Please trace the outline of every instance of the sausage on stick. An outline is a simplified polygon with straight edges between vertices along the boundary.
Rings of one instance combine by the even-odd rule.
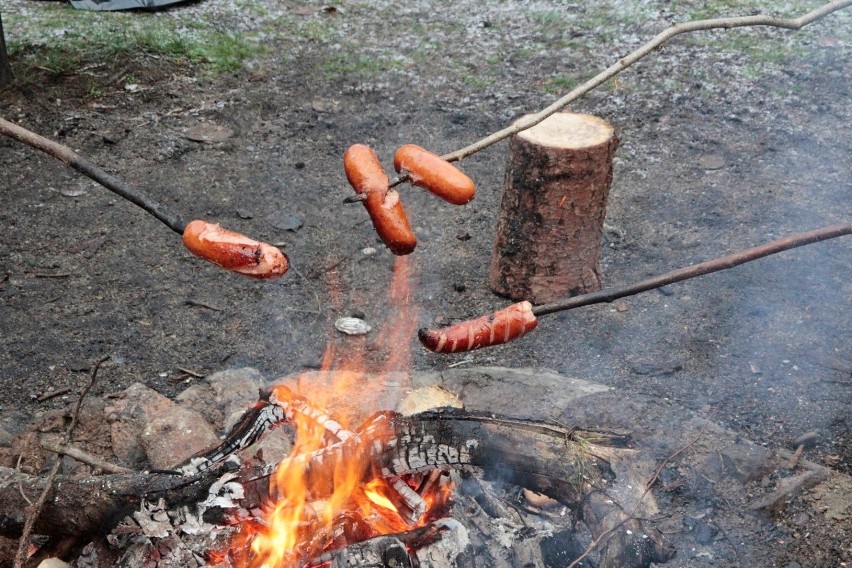
[[[643,280],[637,283],[576,296],[565,300],[532,308],[529,302],[520,302],[498,311],[491,315],[461,322],[451,326],[434,330],[423,328],[417,333],[421,342],[428,350],[438,353],[451,353],[471,350],[505,343],[522,336],[536,327],[538,316],[594,304],[608,302],[706,274],[727,269],[767,256],[787,250],[830,239],[852,234],[852,223],[842,223],[803,233],[794,234],[762,245]]]
[[[364,197],[363,203],[380,238],[395,255],[408,255],[416,248],[416,238],[410,226],[398,192],[389,188],[389,180],[374,151],[368,145],[356,144],[347,149],[344,155],[344,168],[349,183],[359,195]]]
[[[439,156],[413,144],[407,144],[397,150],[394,157],[394,167],[397,173],[408,176],[411,183],[427,190],[448,202],[457,205],[464,205],[473,199],[475,194],[475,186],[471,178],[453,165]]]
[[[261,279],[281,277],[289,269],[289,261],[285,254],[272,245],[254,240],[242,234],[225,229],[216,224],[201,220],[192,220],[184,229],[182,239],[186,248],[195,255],[221,267],[251,277]]]
[[[439,353],[456,353],[506,343],[524,335],[536,327],[538,323],[530,302],[524,301],[512,305],[488,315],[437,330],[419,329],[418,336],[421,342],[427,349]]]

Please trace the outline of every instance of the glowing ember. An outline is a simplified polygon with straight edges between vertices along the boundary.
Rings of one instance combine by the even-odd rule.
[[[332,386],[304,385],[300,380],[300,391],[310,393],[310,409],[295,415],[295,444],[288,458],[280,464],[270,484],[270,498],[261,523],[245,523],[230,552],[246,568],[281,568],[299,565],[329,550],[378,536],[414,528],[399,509],[401,493],[426,501],[427,509],[446,506],[451,491],[446,484],[435,483],[439,476],[428,477],[422,484],[419,497],[403,480],[375,477],[369,457],[370,446],[383,438],[382,434],[372,435],[369,440],[362,440],[352,432],[348,424],[338,422],[319,409],[326,406],[331,395],[338,399],[347,393],[363,394],[364,381],[356,381],[357,371],[365,367],[361,353],[341,357],[330,340],[323,359],[323,372],[334,368]],[[410,349],[416,328],[417,312],[410,304],[409,261],[407,257],[397,258],[390,293],[394,313],[377,338],[376,347],[388,354],[383,372],[409,370]],[[315,463],[311,458],[312,453],[334,443],[351,444],[352,448],[345,463]],[[271,396],[291,400],[294,395],[288,388],[273,388]],[[334,290],[331,298],[340,298]]]

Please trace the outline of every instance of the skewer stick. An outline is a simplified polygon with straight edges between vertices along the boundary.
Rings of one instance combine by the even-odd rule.
[[[472,144],[441,157],[451,162],[463,159],[521,131],[531,128],[586,94],[646,56],[676,36],[701,30],[722,29],[757,26],[776,27],[797,30],[834,12],[852,5],[852,0],[835,0],[796,18],[787,19],[766,15],[759,15],[687,21],[667,28],[639,48],[562,97],[538,113],[528,115],[523,119]]]
[[[99,168],[89,161],[62,144],[55,142],[4,119],[0,117],[0,133],[29,146],[57,159],[121,197],[133,203],[149,213],[179,235],[183,234],[186,222],[174,213],[169,211],[159,203],[147,196],[137,189],[129,186],[117,178]]]
[[[536,317],[599,303],[606,303],[674,283],[730,268],[787,250],[830,239],[852,234],[852,223],[841,223],[802,233],[795,234],[735,253],[652,277],[630,285],[602,290],[535,307],[530,310],[527,302],[518,303],[493,314],[435,330],[421,329],[418,334],[421,341],[428,349],[441,353],[468,351],[512,341],[535,328],[537,323]],[[493,333],[496,326],[509,330],[505,333]]]

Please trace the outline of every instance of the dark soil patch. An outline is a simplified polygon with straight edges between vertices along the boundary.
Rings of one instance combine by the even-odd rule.
[[[410,141],[442,153],[457,149],[552,101],[543,94],[561,65],[582,77],[612,62],[617,54],[590,37],[585,56],[566,59],[562,51],[509,54],[494,46],[493,61],[469,52],[458,66],[442,59],[373,70],[329,67],[329,45],[291,39],[279,43],[269,60],[232,76],[195,80],[200,70],[147,57],[108,64],[93,75],[29,71],[25,82],[0,92],[0,115],[67,145],[189,218],[201,217],[282,246],[295,268],[280,281],[258,282],[223,272],[187,254],[177,236],[151,217],[55,161],[7,139],[0,139],[0,340],[0,410],[33,413],[63,405],[62,398],[36,403],[38,395],[67,386],[77,391],[87,380],[86,368],[104,354],[112,357],[94,394],[112,393],[138,380],[169,396],[182,390],[180,367],[203,373],[250,365],[273,377],[320,364],[327,341],[344,350],[372,340],[339,336],[329,322],[357,311],[380,332],[388,314],[387,291],[394,259],[378,242],[361,206],[341,204],[350,191],[342,171],[342,152],[354,142],[371,144],[388,167],[394,148]],[[611,197],[603,262],[607,283],[626,283],[796,232],[847,220],[850,207],[850,93],[846,52],[811,45],[753,78],[743,73],[742,56],[683,40],[573,106],[612,121],[622,138]],[[548,317],[531,336],[501,348],[450,357],[427,353],[411,338],[398,348],[410,350],[416,369],[441,369],[463,361],[549,368],[699,411],[711,411],[716,420],[768,448],[782,448],[803,433],[816,429],[820,438],[804,457],[852,474],[850,431],[852,258],[848,238],[799,249],[732,270],[628,299],[626,312],[604,305]],[[420,243],[412,259],[420,326],[472,317],[506,305],[485,284],[502,181],[505,146],[501,143],[466,160],[462,166],[478,182],[478,197],[466,207],[451,207],[413,188],[402,191]],[[222,142],[202,145],[181,135],[202,121],[229,127],[236,135]],[[826,566],[811,546],[778,542],[784,561]],[[380,13],[353,7],[344,21],[388,31]],[[299,214],[305,222],[296,232],[275,229],[266,218],[280,212]],[[399,13],[393,29],[418,20],[416,14]],[[429,39],[412,31],[402,52]],[[387,354],[368,350],[371,365],[380,368]],[[849,559],[848,546],[830,558]],[[519,32],[507,28],[504,46]],[[650,35],[636,23],[633,33]]]

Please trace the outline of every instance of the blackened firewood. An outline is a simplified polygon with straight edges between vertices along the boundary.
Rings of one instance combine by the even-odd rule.
[[[586,437],[593,435],[559,425],[449,409],[406,417],[390,412],[377,413],[358,430],[343,440],[297,459],[304,462],[304,474],[317,499],[331,493],[334,480],[333,472],[339,464],[360,467],[363,475],[401,476],[425,472],[438,468],[479,468],[487,478],[526,487],[549,496],[574,509],[578,508],[593,534],[601,534],[613,526],[612,520],[626,514],[608,498],[599,500],[597,490],[603,479],[612,480],[613,474],[605,460],[596,456]],[[138,508],[142,498],[150,502],[163,497],[168,507],[204,502],[209,489],[222,473],[221,460],[197,475],[129,474],[102,476],[81,480],[61,479],[37,530],[43,534],[63,534],[84,535],[103,531],[122,517]],[[615,531],[604,554],[610,554],[625,566],[647,566],[652,561],[663,561],[666,557],[661,536],[634,519],[625,524],[637,538],[628,538]],[[0,534],[15,537],[23,526],[26,504],[17,488],[20,482],[28,496],[36,494],[45,481],[7,468],[0,471]],[[264,470],[252,476],[239,478],[247,496],[233,507],[247,509],[259,504],[268,494],[270,471]],[[242,422],[238,432],[256,432],[249,424]],[[641,553],[620,553],[625,546]],[[255,416],[263,416],[256,407],[250,411]],[[227,517],[228,511],[221,508],[217,511]],[[599,443],[607,435],[594,436]]]

